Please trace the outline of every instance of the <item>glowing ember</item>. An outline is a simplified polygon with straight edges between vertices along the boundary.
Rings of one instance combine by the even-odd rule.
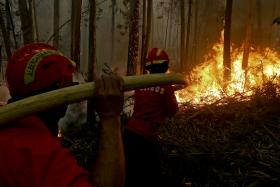
[[[176,95],[178,102],[189,102],[193,104],[209,104],[227,96],[231,96],[237,93],[241,93],[244,95],[252,95],[252,88],[259,87],[268,80],[278,81],[280,80],[274,78],[279,76],[280,70],[280,55],[271,49],[267,48],[260,52],[251,47],[248,61],[247,74],[245,80],[245,72],[242,68],[243,49],[237,49],[231,52],[231,79],[227,86],[223,86],[223,38],[220,42],[214,45],[211,51],[206,57],[204,63],[195,67],[187,77],[189,86],[184,89],[176,92]]]

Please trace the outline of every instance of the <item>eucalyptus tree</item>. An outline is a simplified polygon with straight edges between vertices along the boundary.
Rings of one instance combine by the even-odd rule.
[[[15,27],[13,19],[11,12],[10,0],[5,0],[5,8],[7,16],[7,28],[8,32],[10,30],[12,30],[14,42],[15,49],[16,48],[18,47],[18,45],[15,32]]]
[[[199,34],[198,24],[198,20],[199,4],[199,0],[195,0],[194,9],[194,32],[192,46],[192,65],[196,65],[197,63],[197,57],[198,41]]]
[[[145,60],[147,55],[147,53],[150,43],[151,32],[152,18],[153,0],[143,0],[143,6],[142,29],[142,41],[141,56],[140,73],[144,73]]]
[[[137,71],[138,58],[139,40],[139,28],[140,0],[129,0],[130,11],[129,14],[129,39],[128,54],[127,71],[127,75],[135,75]]]
[[[181,42],[180,45],[180,61],[181,69],[184,69],[185,52],[185,0],[180,0],[180,9],[181,17],[180,15],[181,21],[181,26],[180,35],[181,33],[180,42]]]
[[[233,0],[227,0],[226,3],[225,16],[225,20],[224,37],[224,52],[223,57],[224,75],[224,82],[226,82],[230,80],[231,70],[231,54],[230,50],[231,36],[230,38],[231,30],[231,24],[232,6]]]
[[[29,6],[29,9],[26,0],[18,0],[18,6],[20,15],[21,25],[22,32],[23,36],[23,40],[24,44],[33,43],[34,41],[34,32],[33,27],[32,12]]]
[[[186,40],[185,45],[186,45],[185,49],[186,51],[185,56],[185,60],[184,64],[185,66],[184,70],[187,71],[189,70],[190,66],[189,62],[189,58],[190,54],[189,56],[190,51],[189,48],[190,44],[191,26],[192,8],[192,0],[189,0],[188,7],[188,16],[187,27]]]
[[[112,42],[111,47],[111,63],[114,59],[114,55],[115,41],[115,25],[116,9],[116,0],[111,0],[112,2],[111,1],[112,5],[111,6],[112,10],[111,17],[112,21],[111,30],[111,38]]]
[[[2,35],[4,41],[5,47],[7,57],[8,59],[11,55],[11,44],[10,37],[6,28],[7,28],[5,22],[2,12],[2,7],[3,6],[5,6],[1,4],[0,9],[0,24]]]
[[[96,0],[89,0],[89,36],[88,51],[88,70],[87,81],[93,81],[96,77],[96,32],[96,9],[97,3],[96,5]],[[91,115],[94,114],[94,109],[93,104],[91,100],[88,100],[87,107],[87,120],[88,124],[93,124],[95,120],[95,116]]]
[[[53,5],[54,9],[53,24],[53,35],[54,33],[53,42],[53,46],[57,48],[59,47],[59,29],[60,13],[60,0],[54,0],[54,4]]]
[[[72,5],[71,24],[71,58],[77,65],[77,71],[79,71],[80,65],[80,35],[81,33],[80,28],[81,20],[81,16],[82,0],[72,0]]]
[[[252,36],[252,16],[253,18],[252,0],[249,0],[247,6],[247,12],[248,16],[247,19],[246,32],[244,42],[244,48],[242,62],[242,69],[246,72],[248,64],[248,60],[250,51]]]

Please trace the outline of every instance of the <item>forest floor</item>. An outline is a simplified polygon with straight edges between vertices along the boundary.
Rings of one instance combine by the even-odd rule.
[[[261,187],[276,187],[280,186],[280,86],[268,82],[261,88],[255,90],[253,96],[245,96],[238,94],[220,100],[212,104],[197,107],[187,103],[181,104],[179,113],[174,117],[168,120],[164,126],[159,130],[162,138],[162,170],[166,186],[175,187],[193,186],[194,187]],[[92,137],[96,137],[94,127],[90,127],[85,125],[73,125],[64,132],[65,137],[61,144],[70,149],[82,167],[89,169],[88,166],[92,164],[95,153],[93,144],[97,141]]]
[[[187,186],[215,186],[238,187],[244,186],[253,187],[267,187],[280,186],[280,90],[279,86],[271,83],[267,83],[261,88],[254,91],[254,95],[247,97],[240,94],[222,99],[210,105],[206,105],[196,108],[188,104],[182,105],[179,114],[167,122],[161,129],[161,134],[163,142],[163,172],[167,179],[176,183],[176,181],[178,186],[183,183]]]

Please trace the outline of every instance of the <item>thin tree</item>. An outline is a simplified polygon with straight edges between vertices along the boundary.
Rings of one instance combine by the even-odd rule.
[[[232,6],[233,0],[227,0],[226,2],[225,17],[225,21],[224,38],[224,52],[223,57],[224,75],[224,81],[225,83],[230,80],[231,70],[231,54],[230,50],[231,36],[231,24]]]
[[[5,2],[6,11],[7,15],[7,29],[9,32],[10,28],[12,30],[14,42],[15,48],[19,47],[18,46],[15,32],[15,28],[13,19],[11,13],[11,9],[10,2],[11,1],[7,0]]]
[[[180,11],[181,15],[180,13],[181,23],[181,30],[180,35],[181,33],[180,43],[181,41],[180,46],[180,58],[181,70],[184,70],[184,65],[185,49],[185,4],[185,0],[180,0]]]
[[[11,48],[10,44],[11,44],[10,38],[6,29],[5,23],[2,12],[2,5],[0,8],[0,22],[1,30],[3,38],[5,44],[5,48],[7,57],[8,59],[11,55]]]
[[[257,38],[260,45],[264,44],[261,42],[263,42],[262,40],[263,36],[262,23],[262,9],[261,0],[257,0],[256,3],[256,9],[257,13],[256,14],[257,18],[257,22],[258,36]],[[249,4],[252,4],[251,0],[249,3]],[[253,5],[249,5],[251,6]],[[252,15],[251,16],[252,18]]]
[[[138,57],[139,41],[139,22],[140,4],[140,0],[130,0],[130,9],[129,28],[129,39],[128,54],[127,71],[127,75],[136,75]]]
[[[112,0],[112,15],[111,13],[112,18],[111,33],[112,40],[111,49],[111,63],[114,59],[114,55],[115,41],[115,18],[116,14],[115,16],[116,12],[116,0]]]
[[[87,81],[90,82],[94,80],[95,80],[96,76],[96,0],[90,0],[89,3],[89,11],[90,9],[89,16],[89,36],[88,51],[89,49],[88,56],[88,70]],[[94,111],[93,104],[91,100],[88,100],[87,107],[87,118],[88,124],[93,124],[95,121]]]
[[[171,46],[174,48],[172,44],[173,40],[174,40],[173,38],[174,32],[173,34],[174,26],[173,28],[174,21],[173,16],[174,18],[174,11],[176,11],[176,4],[175,0],[171,0],[170,7],[170,23],[169,30],[168,41],[166,46],[170,46],[169,47]]]
[[[26,44],[34,42],[34,38],[33,23],[30,9],[27,8],[27,4],[26,0],[18,0],[18,4],[20,16],[21,22],[21,27],[23,35],[23,40],[25,45]]]
[[[77,67],[77,71],[81,70],[80,69],[80,32],[81,16],[82,0],[72,0],[72,9],[71,20],[72,22],[71,27],[71,59],[76,62]]]
[[[199,4],[199,0],[195,0],[194,18],[194,29],[193,44],[192,60],[195,65],[197,64],[197,55],[198,39],[198,35],[199,37],[198,31],[199,33],[198,28],[198,16]]]
[[[142,38],[141,43],[141,56],[140,60],[141,64],[140,69],[140,73],[143,73],[144,71],[144,67],[146,55],[145,57],[144,52],[146,37],[146,32],[147,16],[147,0],[143,0],[142,13],[142,35],[141,40]]]
[[[53,46],[57,48],[59,47],[59,28],[60,14],[59,7],[60,9],[60,5],[59,1],[61,0],[54,0],[54,10],[53,25],[53,31],[54,35],[53,40]]]
[[[3,81],[5,77],[4,74],[2,64],[2,45],[0,45],[0,74],[1,78],[0,76],[0,81]]]
[[[145,62],[146,58],[148,49],[150,44],[151,36],[151,32],[152,16],[153,0],[144,0],[143,3],[143,13],[142,36],[142,43],[141,56],[141,60],[140,73],[145,73],[145,68],[144,70]]]
[[[192,8],[192,0],[189,0],[188,13],[187,28],[186,38],[186,42],[185,45],[186,45],[185,49],[186,51],[185,56],[185,60],[184,65],[185,63],[185,69],[183,70],[189,71],[189,54],[190,38],[191,24]]]
[[[251,45],[252,31],[252,0],[249,0],[248,3],[248,16],[246,28],[246,32],[245,36],[244,45],[243,55],[242,64],[242,69],[245,70],[246,70],[248,66],[248,62],[250,50]]]
[[[164,48],[167,48],[168,35],[167,37],[168,33],[168,32],[170,29],[170,23],[171,25],[170,21],[171,22],[170,18],[172,15],[172,0],[171,3],[169,1],[170,5],[170,9],[168,10],[166,22],[165,34],[164,41]]]
[[[31,17],[32,22],[33,20],[33,25],[34,29],[33,27],[34,35],[34,41],[38,42],[39,40],[39,34],[37,20],[36,5],[36,0],[29,0],[29,9]]]
[[[147,15],[147,20],[146,29],[145,33],[146,31],[145,43],[143,51],[144,60],[142,64],[142,71],[140,72],[144,73],[145,60],[147,55],[150,44],[151,38],[151,33],[152,21],[153,15],[152,17],[153,4],[153,0],[148,0]]]

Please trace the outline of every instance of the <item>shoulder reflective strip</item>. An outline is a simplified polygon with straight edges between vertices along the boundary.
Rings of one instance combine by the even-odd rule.
[[[150,62],[146,62],[145,66],[147,66],[153,64],[149,61]]]
[[[150,61],[145,64],[145,66],[147,66],[155,64],[160,64],[165,62],[167,60],[156,60],[154,61]]]
[[[157,60],[152,62],[154,63],[152,64],[160,64],[165,62],[167,60]]]
[[[52,55],[63,55],[57,51],[53,50],[42,50],[42,51],[34,55],[27,63],[24,74],[24,83],[27,84],[28,84],[34,81],[35,77],[36,69],[38,64],[44,57]]]

